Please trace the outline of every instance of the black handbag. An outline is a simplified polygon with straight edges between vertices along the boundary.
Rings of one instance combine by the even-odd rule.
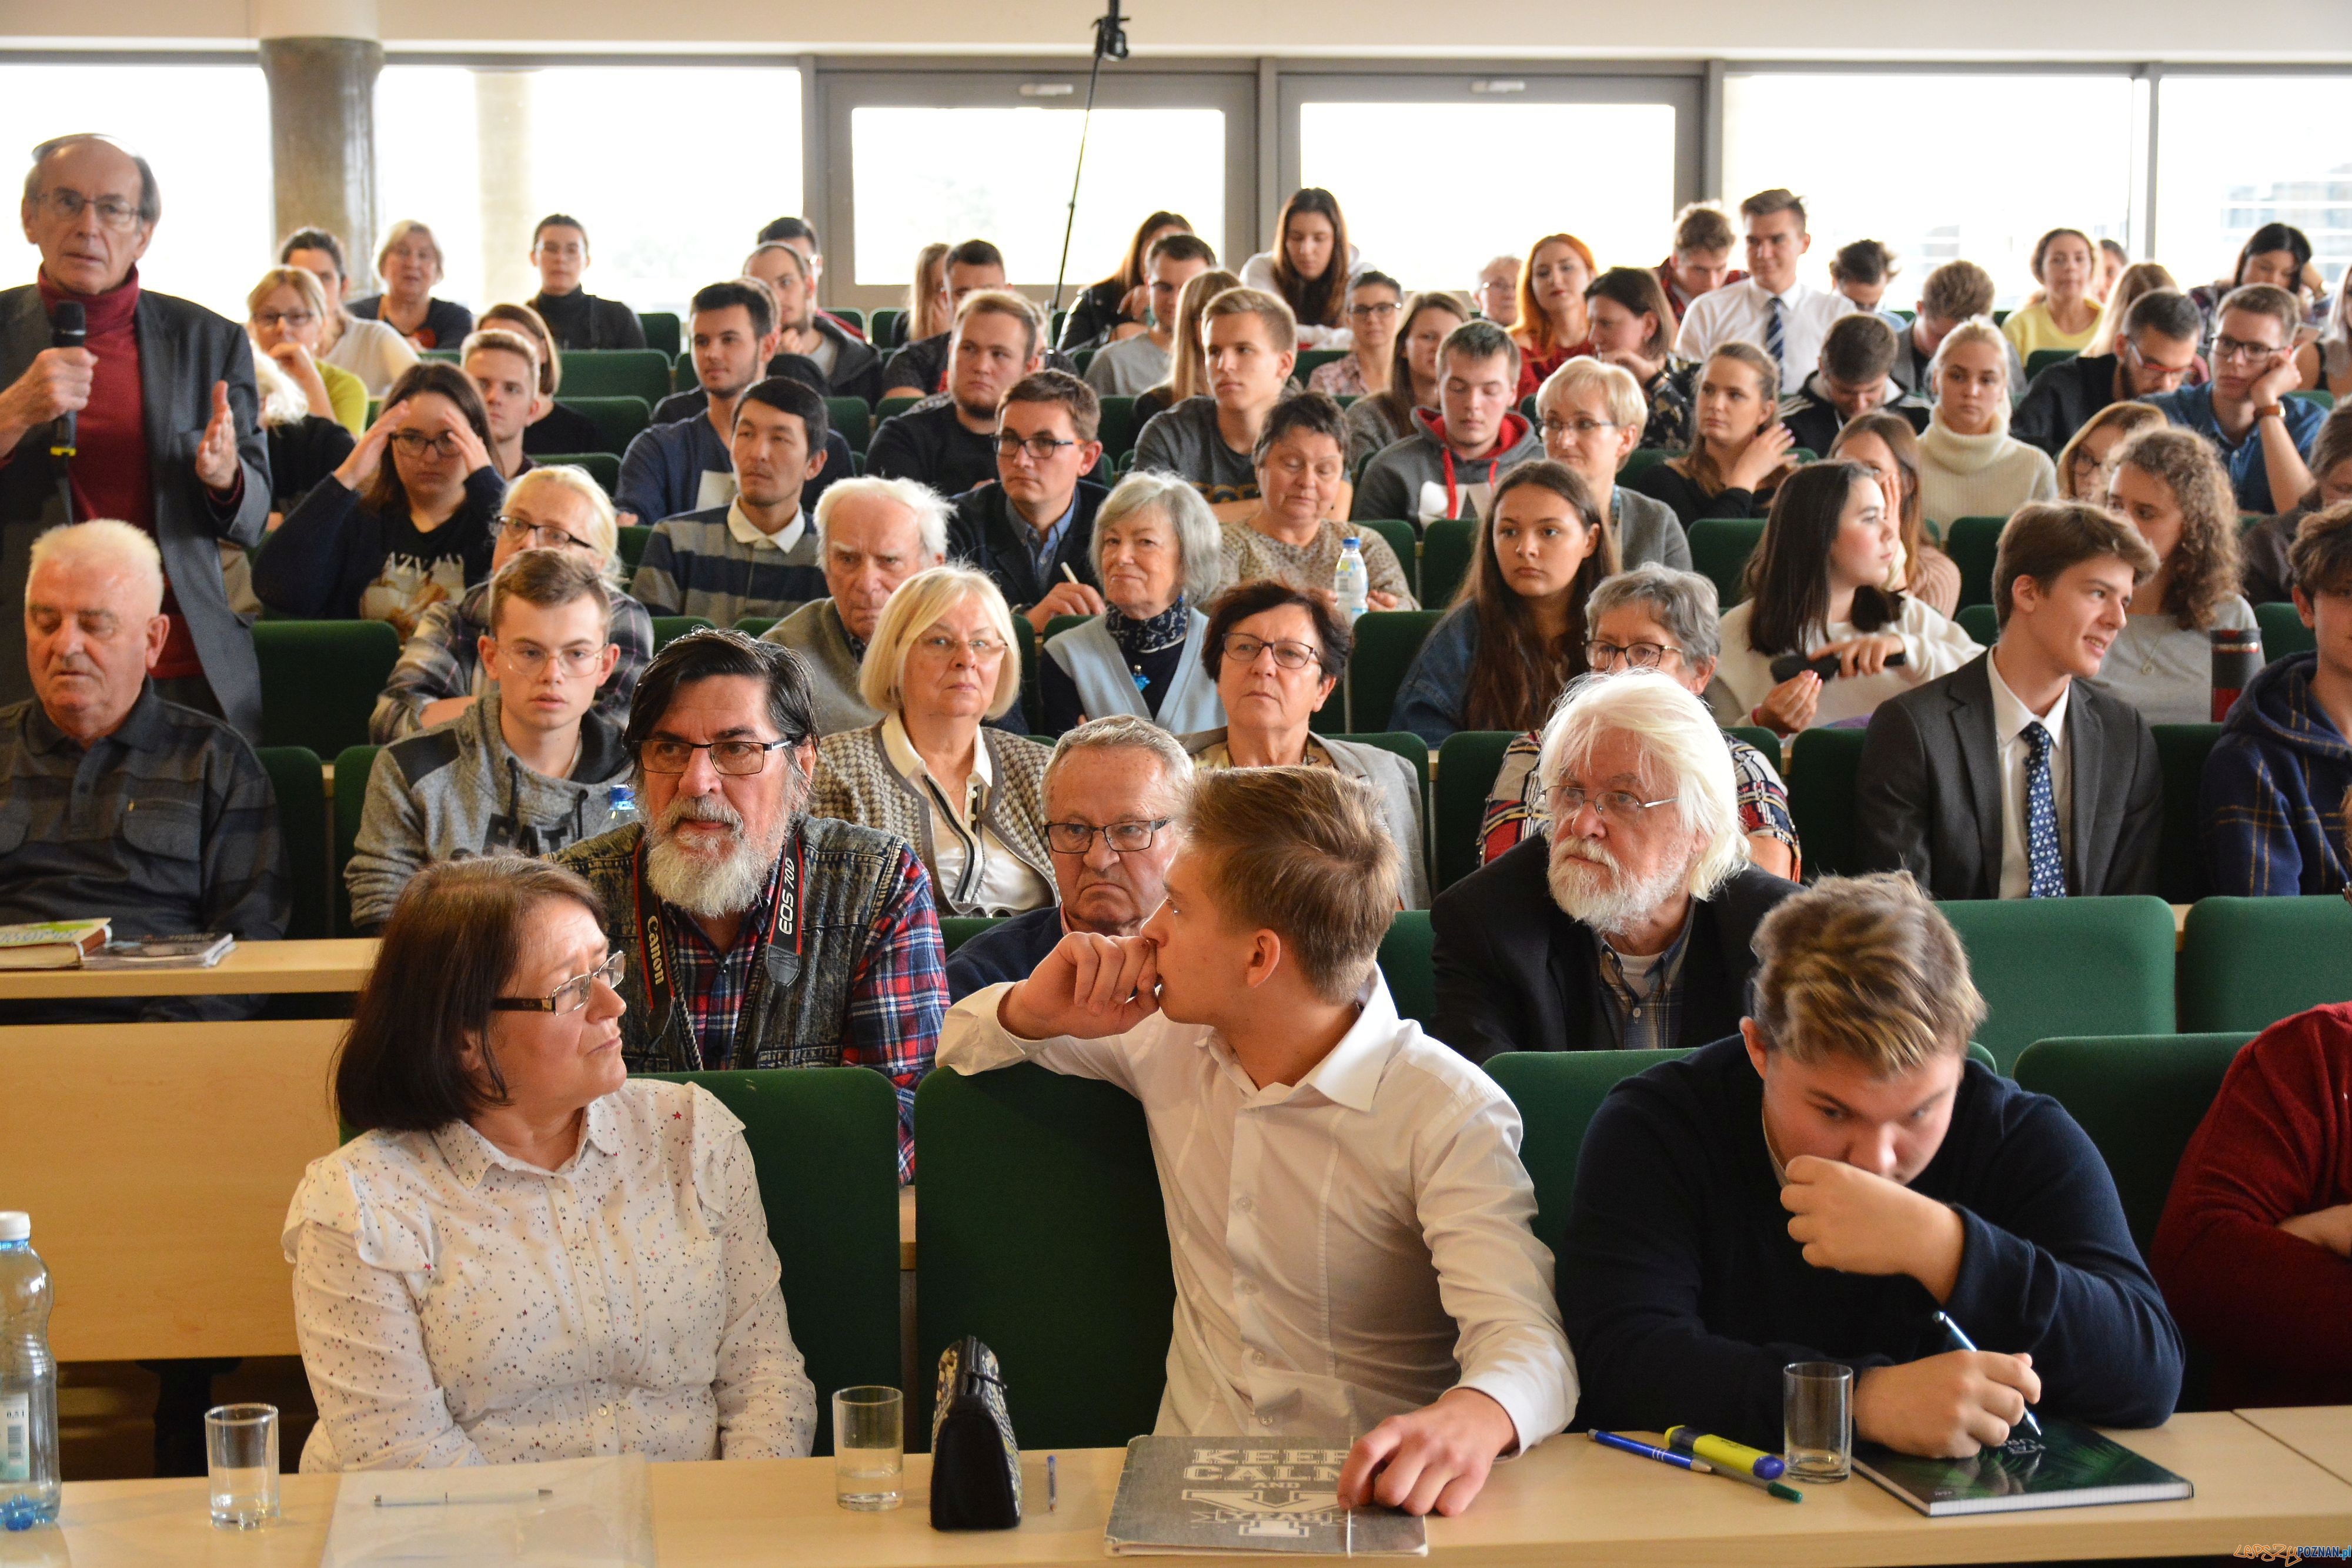
[[[930,1525],[939,1530],[1007,1529],[1019,1525],[1021,1515],[1020,1453],[1006,1406],[1003,1383],[996,1355],[976,1337],[965,1336],[946,1349],[940,1357],[932,1436]]]

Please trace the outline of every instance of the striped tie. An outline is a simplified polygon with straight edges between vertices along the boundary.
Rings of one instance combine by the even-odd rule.
[[[1787,362],[1784,324],[1784,303],[1779,296],[1772,296],[1769,300],[1770,311],[1766,326],[1764,348],[1780,368],[1782,387],[1790,385],[1789,367]]]

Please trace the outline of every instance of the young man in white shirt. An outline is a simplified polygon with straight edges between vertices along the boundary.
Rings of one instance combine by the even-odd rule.
[[[2115,514],[2076,503],[2022,507],[2002,530],[1993,580],[2002,631],[1993,649],[1957,671],[1881,705],[1873,715],[1856,777],[1856,816],[1864,870],[1907,870],[1938,900],[2152,894],[2156,890],[2162,783],[2154,737],[2137,708],[2095,683],[2106,650],[2124,629],[2133,593],[2156,572],[2157,559],[2135,528]]]
[[[1339,1483],[1339,1500],[1458,1515],[1474,1500],[1494,1462],[1562,1430],[1574,1408],[1577,1381],[1551,1293],[1551,1256],[1531,1233],[1534,1192],[1518,1158],[1521,1122],[1507,1096],[1466,1061],[1401,1019],[1373,962],[1397,899],[1398,856],[1369,790],[1324,768],[1227,769],[1196,778],[1180,818],[1186,838],[1167,872],[1167,900],[1132,938],[1072,932],[1026,981],[987,987],[954,1006],[942,1032],[939,1063],[967,1073],[1024,1061],[1118,1084],[1143,1103],[1166,1204],[1179,1295],[1157,1429],[1161,1433],[1349,1438],[1353,1445]]]
[[[1741,204],[1749,277],[1692,300],[1675,346],[1678,357],[1705,361],[1722,343],[1738,339],[1759,345],[1780,360],[1783,387],[1801,386],[1817,367],[1822,341],[1832,323],[1859,308],[1842,293],[1820,291],[1797,280],[1797,266],[1811,243],[1802,200],[1786,189],[1776,188],[1753,194]]]
[[[1168,378],[1174,348],[1173,328],[1182,287],[1192,278],[1217,265],[1214,249],[1195,235],[1180,231],[1162,235],[1150,247],[1146,261],[1152,315],[1147,330],[1099,349],[1088,363],[1084,378],[1102,396],[1136,396]]]

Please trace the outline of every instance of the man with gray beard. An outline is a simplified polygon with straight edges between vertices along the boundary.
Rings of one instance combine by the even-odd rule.
[[[1512,1051],[1687,1048],[1737,1034],[1755,960],[1751,941],[1759,923],[1797,887],[1748,862],[1729,754],[1702,700],[1657,671],[1633,670],[1572,684],[1546,726],[1537,769],[1547,787],[1551,826],[1446,890],[1432,907],[1436,1000],[1433,1034],[1475,1061]]]
[[[929,875],[908,847],[893,835],[805,813],[814,758],[810,681],[797,653],[731,630],[700,630],[669,643],[644,670],[624,737],[643,821],[570,847],[553,858],[596,888],[612,951],[624,956],[622,1051],[632,1071],[866,1065],[889,1077],[900,1100],[900,1176],[911,1178],[913,1093],[932,1062],[947,997],[941,944]]]

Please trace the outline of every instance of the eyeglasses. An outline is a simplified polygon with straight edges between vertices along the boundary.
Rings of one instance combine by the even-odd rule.
[[[257,311],[252,319],[256,327],[272,329],[281,326],[292,329],[300,329],[320,319],[317,314],[306,310],[289,311]]]
[[[2193,362],[2176,366],[2165,364],[2148,360],[2133,340],[2127,338],[2118,340],[2119,351],[2127,357],[2135,367],[2152,373],[2168,382],[2176,382],[2186,377],[2194,368]]]
[[[966,649],[975,663],[985,663],[1002,657],[1007,650],[1007,644],[991,638],[982,637],[968,641],[937,634],[919,639],[918,645],[933,656],[943,659],[951,658],[958,648]]]
[[[1369,319],[1392,317],[1402,309],[1399,302],[1391,301],[1372,304],[1351,304],[1348,308],[1348,313],[1352,317]]]
[[[596,672],[604,652],[604,647],[570,647],[560,650],[550,650],[532,643],[500,644],[501,656],[527,676],[536,677],[545,669],[551,658],[558,661],[564,674],[574,676],[584,676]]]
[[[1045,825],[1049,846],[1055,852],[1082,856],[1088,852],[1095,837],[1099,833],[1114,852],[1127,853],[1150,849],[1158,832],[1173,820],[1164,817],[1153,820],[1123,821],[1097,827],[1077,822],[1050,822]]]
[[[1644,670],[1656,668],[1664,657],[1671,654],[1679,657],[1683,651],[1675,645],[1643,642],[1622,645],[1596,639],[1587,643],[1586,651],[1589,664],[1595,670],[1605,672],[1615,668],[1621,659],[1627,667]]]
[[[1041,464],[1051,460],[1059,449],[1077,444],[1076,441],[1057,439],[1041,433],[1025,438],[1010,432],[1001,432],[995,438],[996,451],[1001,457],[1009,458],[1024,449],[1032,460]]]
[[[142,220],[137,204],[116,198],[100,198],[94,202],[75,191],[60,189],[44,193],[40,202],[53,216],[69,222],[79,219],[86,209],[94,207],[103,226],[118,232],[129,231]]]
[[[638,762],[648,773],[680,774],[686,770],[695,751],[708,751],[714,769],[724,776],[751,776],[763,771],[769,752],[796,744],[791,740],[758,741],[732,739],[711,743],[688,743],[674,739],[659,738],[645,741],[639,748]]]
[[[1580,418],[1569,422],[1548,416],[1541,421],[1540,431],[1546,440],[1557,440],[1571,434],[1580,438],[1603,430],[1612,430],[1624,427],[1620,423]]]
[[[598,548],[591,541],[578,537],[554,525],[536,524],[526,518],[503,514],[495,519],[504,538],[512,542],[527,541],[530,546],[541,548],[561,548],[568,546],[593,551]]]
[[[1635,819],[1635,813],[1674,802],[1676,796],[1645,801],[1628,790],[1588,791],[1577,786],[1555,786],[1548,793],[1551,814],[1556,822],[1571,821],[1589,805],[1605,821],[1626,822]]]
[[[1293,641],[1271,642],[1239,633],[1228,633],[1223,639],[1222,651],[1224,655],[1244,665],[1254,664],[1262,652],[1271,651],[1276,663],[1280,668],[1296,671],[1319,661],[1319,651],[1308,644]]]
[[[390,440],[402,452],[413,457],[429,453],[434,456],[444,457],[454,456],[459,450],[458,439],[454,432],[446,431],[431,435],[411,431],[403,431],[391,435]]]
[[[566,1014],[583,1009],[592,996],[593,985],[600,981],[609,988],[617,989],[625,971],[625,950],[614,952],[598,968],[563,981],[549,995],[540,998],[497,998],[490,1004],[492,1010]]]
[[[2213,353],[2217,361],[2256,361],[2284,351],[2274,345],[2250,342],[2228,337],[2217,337],[2213,343]]]

